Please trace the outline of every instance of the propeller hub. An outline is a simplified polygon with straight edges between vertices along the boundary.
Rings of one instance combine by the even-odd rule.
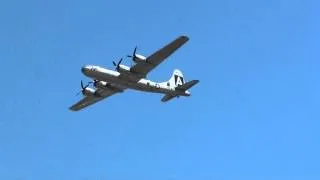
[[[132,55],[128,55],[126,56],[132,59],[132,61],[136,62],[136,59],[137,55],[136,57],[137,45],[134,49],[134,50]]]
[[[117,64],[114,60],[113,63],[114,67],[115,65],[117,72],[119,70],[121,62],[122,62],[123,58],[121,58],[118,62]]]
[[[75,95],[79,95],[80,92],[81,92],[83,95],[85,91],[88,86],[89,86],[90,82],[86,85],[84,86],[82,79],[80,84],[81,86],[81,91],[78,93]]]

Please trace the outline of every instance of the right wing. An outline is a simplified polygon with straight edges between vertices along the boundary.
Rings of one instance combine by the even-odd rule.
[[[95,91],[99,94],[101,94],[101,96],[86,96],[82,99],[73,105],[69,108],[72,111],[78,111],[84,108],[97,102],[115,94],[119,92],[121,92],[124,90],[116,90],[114,89],[110,90],[98,89]]]
[[[164,60],[173,53],[190,39],[186,36],[181,36],[176,39],[162,48],[157,51],[148,57],[147,56],[146,62],[138,63],[134,65],[131,69],[132,72],[143,75],[144,76],[157,66]]]

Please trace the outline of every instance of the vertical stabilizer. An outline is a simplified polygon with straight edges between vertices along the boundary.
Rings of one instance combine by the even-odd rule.
[[[168,82],[170,83],[170,87],[175,87],[180,86],[184,84],[184,80],[183,75],[181,71],[177,69],[176,68],[173,72],[172,76],[171,77]]]
[[[165,94],[165,95],[161,100],[162,102],[166,102],[174,98],[174,97],[185,96],[189,96],[192,94],[188,90],[199,82],[199,80],[194,80],[187,82],[185,82],[183,75],[181,71],[177,69],[175,69],[169,81],[165,82],[163,83],[165,83],[172,88],[174,88],[175,92],[172,94]]]

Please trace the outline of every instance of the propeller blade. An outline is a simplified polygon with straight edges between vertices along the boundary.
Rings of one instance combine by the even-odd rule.
[[[83,83],[82,79],[81,81],[81,87],[83,91],[85,89],[90,86],[88,85],[93,82],[88,82],[88,84],[84,86]]]
[[[132,55],[127,55],[127,57],[132,58],[133,62],[134,60],[134,59],[136,56],[137,46],[135,46],[134,50]]]
[[[81,79],[81,88],[84,89],[83,82]]]
[[[137,45],[134,49],[133,53],[134,57],[136,55],[137,47]]]
[[[123,59],[124,58],[121,58],[118,63],[117,66],[118,68],[121,63]]]
[[[116,66],[120,66],[118,65],[122,62],[123,58],[121,58],[118,62],[117,64],[115,61],[112,61],[113,65]]]
[[[76,94],[77,97],[80,93],[83,93],[88,86],[92,83],[94,82],[88,82],[88,83],[85,87],[82,80],[81,81],[81,91]]]

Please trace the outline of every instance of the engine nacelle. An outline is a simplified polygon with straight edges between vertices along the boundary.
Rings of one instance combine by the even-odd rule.
[[[94,86],[97,88],[102,88],[102,89],[108,86],[108,83],[104,81],[98,81],[94,83]]]
[[[120,73],[130,73],[130,67],[120,64],[118,70]]]
[[[146,62],[146,57],[143,56],[139,54],[135,54],[134,61],[134,62],[139,63]]]
[[[85,88],[82,92],[83,95],[88,96],[95,96],[95,90],[91,88],[87,87],[88,88]]]
[[[107,82],[103,81],[96,81],[98,82],[94,83],[94,86],[97,88],[108,90],[115,88],[116,87]]]
[[[120,85],[115,84],[111,84],[107,82],[103,81],[98,81],[94,83],[94,86],[97,88],[103,89],[107,91],[110,90],[112,90],[123,91],[121,90],[126,88]]]

